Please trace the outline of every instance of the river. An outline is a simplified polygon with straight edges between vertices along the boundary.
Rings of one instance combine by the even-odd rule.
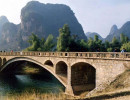
[[[39,74],[23,75],[2,75],[4,74],[0,75],[0,96],[12,95],[15,94],[13,93],[18,94],[26,92],[29,93],[33,92],[40,93],[58,93],[62,91],[64,91],[64,87],[63,86],[55,77],[50,74],[49,76],[44,74]]]

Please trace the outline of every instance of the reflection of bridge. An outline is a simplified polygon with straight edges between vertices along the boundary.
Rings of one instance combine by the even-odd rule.
[[[39,65],[48,71],[52,74],[64,85],[66,89],[66,93],[72,94],[73,95],[78,94],[85,91],[90,91],[99,86],[109,81],[111,81],[119,74],[123,72],[126,68],[130,68],[130,53],[126,53],[122,54],[121,53],[93,52],[47,52],[1,52],[0,55],[0,72],[4,71],[12,67],[10,65],[15,63],[16,62],[26,61],[35,63],[35,64]],[[10,70],[9,70],[5,72],[7,73],[8,71],[12,71]]]

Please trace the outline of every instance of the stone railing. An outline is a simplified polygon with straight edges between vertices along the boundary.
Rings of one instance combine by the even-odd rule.
[[[73,57],[88,58],[97,58],[112,59],[123,59],[127,58],[127,59],[129,58],[130,60],[130,52],[121,53],[119,52],[0,52],[0,56],[41,56],[56,57]]]

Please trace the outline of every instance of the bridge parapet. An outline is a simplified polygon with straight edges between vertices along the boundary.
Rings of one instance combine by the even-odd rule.
[[[48,57],[72,57],[87,58],[96,58],[100,59],[98,58],[107,59],[130,59],[130,52],[121,53],[119,52],[0,52],[0,56],[40,56],[45,57],[43,56]]]

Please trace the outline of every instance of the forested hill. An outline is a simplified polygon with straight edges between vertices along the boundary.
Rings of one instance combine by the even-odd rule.
[[[51,34],[53,35],[55,40],[56,40],[59,34],[59,28],[63,27],[64,24],[68,24],[72,35],[74,34],[80,38],[85,39],[86,39],[83,29],[81,25],[76,18],[74,12],[68,6],[61,4],[44,4],[37,1],[30,1],[32,2],[28,2],[26,6],[22,8],[20,17],[21,19],[21,23],[18,25],[12,24],[14,23],[8,23],[10,22],[3,24],[4,28],[2,28],[0,34],[2,34],[2,36],[0,38],[1,39],[0,46],[0,50],[20,50],[25,48],[28,47],[28,43],[27,42],[28,38],[31,34],[32,33],[36,34],[38,37],[43,38],[41,37],[47,38],[49,34]]]

